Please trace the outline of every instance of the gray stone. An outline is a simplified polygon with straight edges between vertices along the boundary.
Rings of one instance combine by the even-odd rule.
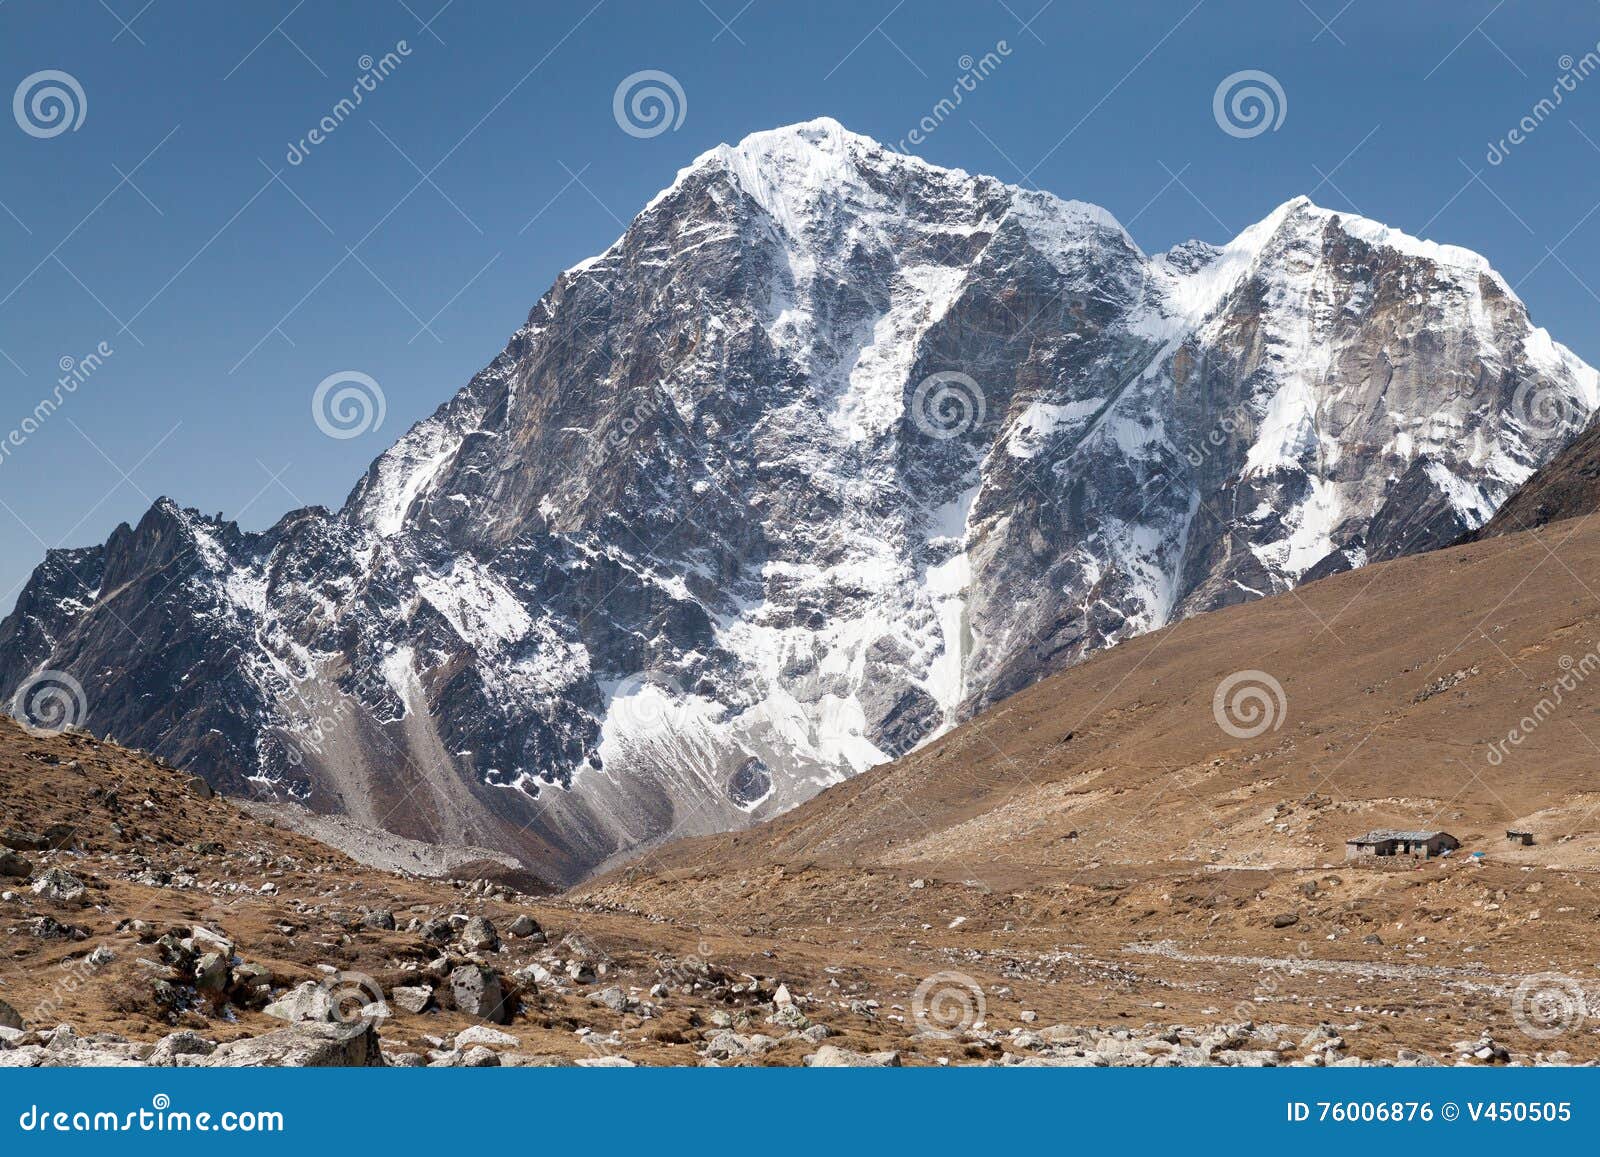
[[[390,997],[396,1006],[407,1012],[417,1014],[424,1012],[432,1000],[433,992],[431,988],[426,986],[399,986],[391,990]]]
[[[41,836],[16,829],[9,828],[0,833],[0,845],[13,850],[26,852],[47,851],[47,845]]]
[[[32,891],[37,895],[54,903],[65,905],[82,905],[86,900],[87,890],[81,881],[61,868],[53,867],[46,870],[32,885]]]
[[[218,952],[207,952],[198,959],[195,968],[195,985],[198,991],[215,999],[224,994],[229,985],[230,977],[228,960]]]
[[[500,948],[500,939],[491,921],[481,915],[471,917],[462,928],[460,939],[463,946],[470,952],[498,952]]]
[[[807,1056],[804,1062],[810,1067],[901,1067],[900,1054],[896,1051],[886,1051],[863,1053],[833,1045],[822,1045],[817,1052]]]
[[[496,1023],[509,1023],[510,1014],[499,977],[493,970],[469,963],[455,969],[449,974],[449,987],[456,1009],[465,1015]]]
[[[146,1063],[152,1066],[174,1066],[180,1063],[179,1057],[203,1057],[211,1055],[218,1047],[215,1043],[189,1030],[180,1030],[161,1039],[146,1059]]]
[[[494,1047],[518,1047],[521,1043],[518,1038],[508,1033],[482,1025],[474,1025],[457,1034],[454,1043],[456,1048],[463,1048],[474,1045],[480,1045]]]
[[[779,1042],[772,1037],[759,1033],[746,1035],[727,1030],[714,1033],[707,1041],[704,1055],[711,1059],[724,1060],[758,1057],[778,1046]]]
[[[507,931],[510,936],[520,938],[538,937],[542,939],[544,935],[541,927],[537,921],[527,914],[519,914],[508,926]]]
[[[0,1051],[0,1068],[30,1068],[39,1066],[45,1055],[45,1050],[40,1045],[27,1045]]]
[[[330,994],[325,986],[314,981],[305,981],[263,1010],[267,1015],[294,1023],[325,1023],[335,1020],[335,1012]]]
[[[32,874],[33,866],[31,862],[23,856],[8,849],[0,852],[0,877],[22,879],[26,879]]]
[[[203,1063],[208,1067],[380,1067],[384,1064],[376,1031],[368,1024],[299,1023],[261,1036],[220,1045]]]

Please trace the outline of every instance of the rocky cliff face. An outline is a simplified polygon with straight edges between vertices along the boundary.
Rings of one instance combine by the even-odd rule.
[[[1600,425],[1592,425],[1563,451],[1538,471],[1499,508],[1490,520],[1464,537],[1470,540],[1479,540],[1543,527],[1551,523],[1588,516],[1600,509]],[[1576,526],[1556,532],[1564,539]]]
[[[1597,403],[1596,373],[1550,339],[1482,258],[1293,200],[1222,248],[1194,242],[1149,258],[1105,210],[906,158],[824,120],[757,135],[702,155],[600,256],[562,274],[494,362],[374,463],[340,511],[296,511],[260,535],[162,503],[102,547],[50,555],[0,629],[0,688],[9,696],[47,668],[82,682],[88,726],[195,768],[223,786],[291,797],[411,836],[510,849],[553,878],[573,878],[613,855],[663,837],[736,826],[792,806],[823,786],[901,752],[1047,672],[1175,618],[1293,587],[1309,578],[1446,543],[1475,527],[1584,425]]]

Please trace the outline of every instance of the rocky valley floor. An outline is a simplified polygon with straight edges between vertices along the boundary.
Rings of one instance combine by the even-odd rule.
[[[864,774],[759,829],[667,845],[559,897],[529,893],[531,876],[494,870],[451,881],[369,866],[221,798],[186,774],[87,735],[36,736],[0,721],[0,1064],[776,1065],[1275,1065],[1592,1063],[1600,1058],[1600,956],[1600,787],[1593,772],[1600,698],[1587,682],[1600,614],[1586,577],[1600,571],[1600,527],[1582,519],[1332,578],[1288,595],[1204,616],[1129,643],[1029,690],[898,762]],[[1344,839],[1377,827],[1444,828],[1463,846],[1441,860],[1345,863]],[[1262,732],[1243,737],[1220,726],[1213,690],[1237,669],[1270,674],[1283,692]],[[1534,830],[1533,847],[1507,843],[1505,828]],[[1514,746],[1503,739],[1527,715],[1538,720]]]

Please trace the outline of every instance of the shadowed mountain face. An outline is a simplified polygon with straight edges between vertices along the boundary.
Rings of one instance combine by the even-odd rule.
[[[1541,527],[1547,524],[1590,514],[1600,509],[1600,425],[1593,425],[1513,494],[1488,522],[1467,536],[1474,541],[1501,535]]]
[[[1586,423],[1597,402],[1596,373],[1550,339],[1482,258],[1293,200],[1222,248],[1194,242],[1148,258],[1106,211],[900,156],[825,119],[757,135],[700,156],[603,255],[562,274],[494,362],[373,464],[340,511],[298,510],[261,535],[163,503],[100,547],[51,554],[0,629],[0,690],[10,696],[48,669],[81,682],[86,725],[189,766],[224,787],[283,796],[420,838],[508,849],[552,879],[573,880],[611,856],[665,837],[742,826],[911,747],[1054,669],[1187,615],[1290,589],[1306,579],[1441,545],[1478,526]]]

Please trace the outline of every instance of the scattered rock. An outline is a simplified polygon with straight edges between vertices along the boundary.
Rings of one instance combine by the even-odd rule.
[[[63,869],[52,867],[43,872],[32,886],[32,891],[37,895],[54,903],[65,905],[79,905],[86,902],[87,890],[81,881]]]
[[[283,997],[265,1007],[264,1011],[266,1015],[294,1023],[326,1023],[334,1020],[335,1012],[329,992],[325,986],[314,981],[305,981]]]
[[[542,928],[537,921],[527,914],[520,914],[508,926],[507,931],[510,936],[518,938],[537,938],[542,941],[545,937]]]
[[[425,1011],[433,998],[432,988],[425,986],[399,986],[391,990],[390,996],[394,1003],[404,1011],[415,1014],[419,1014]]]
[[[467,1049],[461,1056],[459,1063],[460,1067],[499,1067],[500,1063],[499,1055],[491,1049],[480,1044]]]
[[[182,1057],[209,1057],[217,1048],[216,1044],[189,1030],[181,1030],[165,1037],[157,1043],[146,1060],[147,1064],[161,1067],[180,1065]]]
[[[9,828],[0,833],[0,845],[12,850],[26,852],[34,852],[46,850],[47,846],[43,838],[38,835]]]
[[[832,1045],[822,1045],[817,1052],[804,1057],[808,1067],[901,1067],[900,1054],[896,1051],[887,1051],[863,1053]]]
[[[208,952],[199,958],[195,967],[195,986],[198,992],[216,1002],[224,998],[230,979],[230,972],[227,958],[216,952]]]
[[[508,1033],[482,1025],[474,1025],[457,1034],[454,1043],[457,1048],[475,1045],[495,1047],[517,1047],[521,1044],[518,1038]]]
[[[300,1023],[260,1036],[219,1045],[203,1062],[207,1067],[375,1067],[384,1065],[377,1033],[369,1023],[352,1025],[340,1024]]]
[[[454,969],[449,975],[449,987],[456,1008],[464,1014],[494,1023],[509,1023],[510,1017],[500,979],[496,973],[479,965],[469,964]]]
[[[473,952],[498,952],[501,945],[500,939],[491,921],[481,915],[471,917],[464,926],[461,933],[461,941],[464,947]]]

